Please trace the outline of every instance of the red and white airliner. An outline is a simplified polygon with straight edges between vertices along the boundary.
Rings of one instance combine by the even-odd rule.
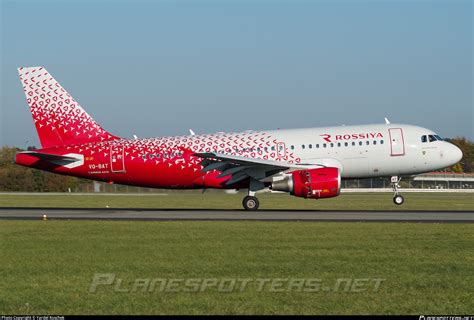
[[[242,200],[245,210],[258,210],[259,202],[255,195],[257,191],[267,188],[276,191],[288,192],[295,196],[312,199],[330,198],[340,194],[341,179],[391,176],[394,190],[394,203],[400,205],[405,201],[398,191],[399,176],[423,173],[453,165],[462,159],[462,151],[454,145],[445,141],[432,131],[421,127],[386,122],[382,124],[282,130],[247,131],[235,133],[218,133],[198,135],[191,131],[191,135],[143,139],[124,139],[106,132],[43,67],[27,67],[18,69],[21,81],[43,149],[32,151],[19,152],[16,156],[16,164],[61,174],[114,183],[156,188],[190,189],[203,188],[235,189],[248,188],[248,195]]]

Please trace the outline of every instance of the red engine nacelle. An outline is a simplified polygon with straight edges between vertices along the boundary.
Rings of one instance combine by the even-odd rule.
[[[321,198],[328,198],[338,196],[340,192],[341,180],[339,169],[334,167],[328,167],[324,168],[320,168],[307,170],[300,170],[292,172],[282,177],[274,179],[271,185],[271,190],[289,192],[293,195],[299,197],[318,199]]]

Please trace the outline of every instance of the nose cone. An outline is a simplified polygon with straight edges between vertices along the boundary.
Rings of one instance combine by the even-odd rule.
[[[451,144],[449,149],[448,152],[448,156],[449,158],[452,162],[452,164],[456,164],[457,163],[462,159],[463,155],[461,149],[456,146],[452,144]]]

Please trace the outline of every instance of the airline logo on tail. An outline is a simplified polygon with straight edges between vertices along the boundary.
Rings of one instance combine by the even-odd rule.
[[[107,132],[87,114],[87,113],[75,100],[43,67],[29,67],[18,69],[19,74],[31,113],[43,148],[91,142],[95,142],[118,139],[118,137],[112,135]]]

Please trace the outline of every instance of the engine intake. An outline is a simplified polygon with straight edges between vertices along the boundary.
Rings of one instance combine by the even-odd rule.
[[[279,177],[275,177],[271,185],[271,189],[275,191],[280,191],[289,192],[293,195],[298,197],[318,199],[321,198],[328,198],[337,196],[340,194],[341,180],[339,169],[335,167],[327,167],[325,168],[321,168],[306,170],[298,170]]]

